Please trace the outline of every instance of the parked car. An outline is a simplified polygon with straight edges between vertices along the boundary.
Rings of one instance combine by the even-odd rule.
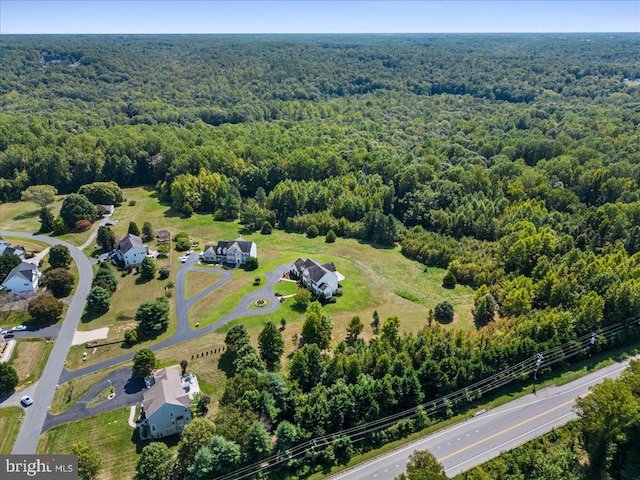
[[[14,334],[10,333],[6,333],[8,334],[4,334],[4,338],[7,339],[13,338],[14,336]]]
[[[0,335],[3,335],[9,333],[8,330],[1,330],[0,328]]]
[[[21,399],[21,401],[22,405],[26,407],[31,405],[32,403],[33,405],[33,399],[29,396],[23,396]]]
[[[19,325],[14,327],[9,331],[15,332],[19,331],[23,331],[27,330],[27,327],[24,325]]]

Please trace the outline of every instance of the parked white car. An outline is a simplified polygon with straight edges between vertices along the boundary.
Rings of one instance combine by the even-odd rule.
[[[15,332],[19,331],[23,331],[27,330],[27,327],[24,325],[19,325],[14,327],[9,330],[11,333],[11,331]]]
[[[26,407],[31,405],[32,403],[33,405],[33,400],[31,397],[27,396],[23,396],[21,399],[21,403]]]

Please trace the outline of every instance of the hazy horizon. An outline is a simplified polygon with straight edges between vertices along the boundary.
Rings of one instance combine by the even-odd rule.
[[[139,0],[105,1],[68,0],[1,0],[0,5],[0,31],[3,35],[48,34],[283,34],[400,34],[440,33],[447,34],[496,33],[640,33],[640,2],[633,0],[574,0],[552,1],[543,0],[501,1],[381,1],[355,0],[333,1],[324,0],[310,1],[176,1],[170,0],[158,2]]]

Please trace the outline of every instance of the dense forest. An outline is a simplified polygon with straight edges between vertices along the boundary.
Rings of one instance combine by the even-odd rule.
[[[308,332],[284,373],[272,353],[254,352],[240,329],[228,338],[230,378],[215,425],[194,425],[210,433],[200,452],[189,445],[179,450],[175,476],[198,478],[198,472],[223,473],[312,437],[335,432],[410,408],[463,387],[531,355],[640,314],[640,87],[632,80],[640,77],[640,36],[632,34],[575,34],[567,35],[203,36],[2,36],[0,80],[0,195],[3,201],[16,200],[29,185],[50,185],[66,195],[96,181],[114,181],[121,187],[151,183],[167,203],[184,215],[209,212],[216,220],[236,220],[255,231],[267,224],[287,231],[329,233],[385,245],[400,244],[403,254],[424,264],[448,269],[450,281],[476,287],[474,314],[478,332],[454,332],[430,323],[420,332],[399,336],[399,318],[376,319],[379,336],[367,343],[358,338],[358,320],[353,321],[352,336],[328,351],[332,320],[314,306],[307,314]],[[345,436],[313,462],[289,464],[286,473],[292,478],[343,460],[355,449]],[[368,439],[376,446],[425,425],[426,419]],[[638,338],[638,331],[626,331],[612,343]],[[278,439],[274,446],[263,440],[271,435]],[[225,464],[219,452],[233,453]]]

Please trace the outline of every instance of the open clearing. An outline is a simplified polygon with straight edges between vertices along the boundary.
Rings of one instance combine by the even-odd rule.
[[[9,407],[0,409],[0,432],[3,432],[0,436],[0,454],[10,454],[18,434],[21,424],[19,420],[20,416],[23,412],[23,409],[19,407]]]
[[[212,285],[222,278],[221,275],[214,272],[191,271],[187,273],[185,293],[187,300],[201,292],[208,287]]]
[[[38,338],[22,338],[16,340],[16,344],[10,364],[16,370],[19,380],[19,387],[29,384],[40,378],[45,366],[54,343]]]

